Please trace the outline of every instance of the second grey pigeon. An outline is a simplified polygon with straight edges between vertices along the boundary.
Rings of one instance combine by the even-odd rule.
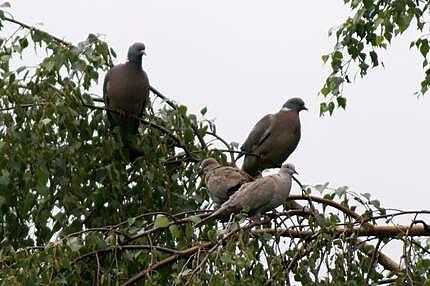
[[[253,177],[259,174],[263,169],[279,167],[285,161],[298,145],[301,135],[301,127],[300,123],[299,112],[303,110],[307,110],[303,100],[299,98],[291,98],[286,102],[278,113],[274,114],[268,114],[258,121],[251,131],[246,140],[240,148],[245,154],[242,170],[246,172]]]
[[[223,220],[227,220],[231,214],[243,211],[247,212],[249,216],[259,215],[272,210],[284,203],[288,197],[291,189],[292,181],[292,175],[296,173],[294,165],[290,164],[285,164],[280,169],[278,174],[271,175],[260,178],[252,182],[246,183],[224,203],[222,204],[220,208],[196,225],[200,225],[206,221],[217,218]]]
[[[205,183],[210,197],[216,204],[221,204],[228,200],[230,196],[234,193],[245,183],[252,181],[252,178],[246,173],[242,171],[238,168],[230,166],[224,166],[218,163],[216,159],[212,158],[208,158],[203,160],[200,166],[204,173],[205,177]]]

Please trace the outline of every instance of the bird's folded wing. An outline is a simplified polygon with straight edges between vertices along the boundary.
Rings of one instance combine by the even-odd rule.
[[[276,186],[273,180],[269,177],[265,177],[254,182],[244,185],[244,188],[237,192],[232,196],[232,200],[237,202],[243,208],[247,208],[251,211],[259,210],[271,202],[273,195],[273,191]]]
[[[246,152],[252,152],[259,143],[263,137],[267,136],[266,132],[267,132],[271,124],[273,116],[272,114],[268,114],[258,121],[252,130],[244,143],[241,147],[241,151],[242,150]]]
[[[103,97],[106,107],[109,103],[108,92],[110,76],[110,71],[108,71],[104,79],[103,88]]]

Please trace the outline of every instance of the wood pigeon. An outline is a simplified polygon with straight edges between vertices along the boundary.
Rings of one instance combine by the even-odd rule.
[[[264,169],[278,167],[284,162],[295,149],[299,142],[301,134],[301,129],[299,115],[300,110],[308,110],[305,106],[304,101],[300,98],[291,98],[286,102],[278,113],[274,114],[269,114],[260,119],[251,131],[245,142],[240,148],[245,154],[242,170],[254,177]]]
[[[233,194],[227,201],[222,204],[220,208],[196,225],[199,225],[206,221],[216,218],[220,218],[222,220],[227,220],[231,214],[243,211],[247,212],[249,216],[259,215],[274,209],[284,203],[290,193],[292,182],[292,175],[297,173],[293,164],[285,164],[280,169],[278,174],[262,177],[252,182],[243,184],[238,191]]]
[[[129,47],[127,58],[129,59],[126,63],[117,65],[108,71],[104,79],[103,92],[104,101],[107,108],[117,111],[108,111],[107,116],[112,128],[118,126],[123,143],[129,148],[130,154],[130,158],[132,161],[142,153],[132,146],[129,136],[138,134],[139,121],[135,118],[130,117],[130,115],[140,117],[142,116],[145,106],[149,96],[150,86],[148,78],[145,72],[142,68],[142,55],[145,55],[145,45],[142,43],[135,43]]]
[[[216,159],[212,158],[208,158],[203,160],[199,167],[204,171],[205,177],[205,182],[209,196],[217,204],[221,204],[228,200],[230,196],[238,190],[243,183],[251,182],[253,179],[249,175],[238,168],[229,166],[224,166],[220,165]]]

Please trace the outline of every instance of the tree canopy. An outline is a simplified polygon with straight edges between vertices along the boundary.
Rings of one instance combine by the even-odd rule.
[[[429,1],[399,0],[390,1],[386,0],[377,1],[365,0],[343,0],[352,9],[352,15],[336,28],[329,32],[336,37],[336,43],[331,53],[322,56],[323,62],[330,63],[331,73],[327,78],[320,92],[325,99],[320,106],[320,114],[332,114],[336,106],[345,109],[347,99],[343,91],[344,83],[351,83],[356,76],[365,77],[370,69],[375,68],[383,64],[379,56],[381,51],[388,48],[394,38],[414,26],[419,32],[429,31],[429,24],[426,17],[429,6]],[[427,58],[429,47],[428,35],[426,34],[410,43],[410,46],[418,49],[423,58],[422,66],[425,70],[424,78],[421,82],[420,90],[415,93],[422,95],[426,93],[430,85],[430,71]]]
[[[145,155],[130,165],[118,132],[108,129],[101,94],[93,94],[92,88],[112,65],[116,54],[107,43],[92,33],[83,42],[73,44],[14,19],[9,13],[9,6],[6,2],[0,9],[0,168],[0,285],[162,285],[288,285],[298,283],[305,285],[362,285],[384,283],[430,285],[429,241],[419,239],[430,235],[424,216],[430,211],[406,212],[386,209],[368,193],[357,193],[343,186],[334,188],[328,184],[301,185],[302,195],[290,195],[282,211],[270,213],[259,219],[250,219],[239,213],[230,227],[214,221],[195,227],[213,209],[199,171],[199,161],[212,155],[224,163],[234,163],[239,152],[237,146],[218,136],[215,124],[204,117],[207,110],[204,106],[198,114],[190,114],[186,107],[171,100],[152,86],[149,105],[141,119],[143,129],[137,138]],[[345,55],[357,62],[363,75],[367,72],[365,61],[370,59],[375,66],[378,62],[375,52],[370,50],[363,56],[365,43],[371,47],[385,47],[395,35],[404,31],[415,16],[419,27],[428,5],[422,1],[346,1],[358,14],[349,20],[336,31],[339,42],[334,52],[323,59],[330,60],[333,70],[322,93],[326,95],[331,92],[338,105],[344,107],[345,102],[339,88],[347,79]],[[383,253],[383,248],[399,240],[403,248],[401,263]],[[400,216],[410,217],[410,225],[397,225],[395,219]],[[291,201],[299,201],[305,208],[291,208]],[[322,110],[333,111],[334,105],[323,103]],[[423,40],[414,43],[426,55]],[[29,64],[35,53],[41,60],[35,64]],[[382,36],[376,32],[382,28]]]

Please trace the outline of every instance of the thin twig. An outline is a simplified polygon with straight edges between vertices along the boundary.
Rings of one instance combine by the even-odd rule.
[[[165,96],[153,86],[150,86],[150,89],[153,93],[164,101],[175,110],[178,110],[178,108],[176,104]],[[204,149],[208,148],[207,147],[206,143],[203,138],[198,132],[197,126],[196,126],[191,122],[190,121],[190,125],[193,130],[194,133],[198,139],[202,148]]]
[[[125,282],[121,285],[124,286],[131,285],[136,282],[143,278],[146,274],[151,272],[178,259],[182,257],[187,257],[202,249],[208,249],[208,248],[213,246],[214,242],[207,242],[189,248],[184,250],[178,251],[174,254],[154,264],[147,268],[146,268],[130,278]]]
[[[21,104],[15,105],[13,106],[0,109],[0,112],[5,111],[13,110],[19,108],[29,108],[37,106],[43,106],[48,105],[53,103],[47,102],[41,102],[39,103],[35,102],[37,103]]]
[[[379,239],[376,245],[372,255],[371,257],[371,261],[369,265],[369,267],[367,273],[366,279],[364,285],[369,285],[369,281],[372,270],[373,272],[374,263],[378,261],[379,253],[379,248],[382,241],[383,240]]]
[[[144,124],[148,125],[155,128],[159,130],[167,135],[175,141],[178,147],[182,148],[187,155],[191,161],[196,162],[200,160],[194,156],[190,150],[183,144],[179,138],[174,135],[171,131],[164,127],[153,122],[144,119],[138,116],[131,114],[127,114],[128,117],[138,120]],[[119,114],[124,115],[123,112],[103,106],[97,106],[89,104],[83,103],[82,105],[89,108],[108,111],[115,112]]]
[[[221,142],[227,147],[227,152],[229,152],[230,156],[230,160],[232,164],[235,164],[234,152],[233,151],[227,141],[226,141],[221,137],[215,133],[213,132],[207,131],[206,134],[214,137]]]
[[[153,250],[153,249],[167,253],[176,254],[180,252],[174,249],[164,247],[151,245],[120,245],[118,246],[114,246],[104,249],[97,250],[86,253],[78,257],[73,260],[73,264],[77,262],[85,259],[92,256],[107,253],[114,251],[125,249],[130,250]]]
[[[33,27],[35,26],[30,26],[24,23],[9,17],[4,17],[3,20],[9,22],[13,23],[26,28],[27,29],[31,31],[36,31],[40,33],[44,34],[58,42],[70,48],[74,46],[72,44],[61,39],[40,29]]]

